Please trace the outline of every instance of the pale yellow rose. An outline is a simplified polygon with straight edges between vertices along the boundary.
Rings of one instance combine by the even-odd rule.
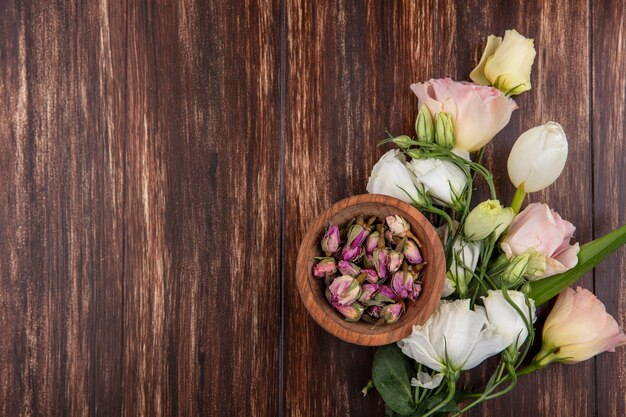
[[[531,70],[536,54],[533,40],[525,37],[514,30],[507,30],[503,39],[493,35],[489,35],[485,50],[478,65],[469,76],[474,82],[484,85],[493,85],[508,96],[520,94],[531,89]]]

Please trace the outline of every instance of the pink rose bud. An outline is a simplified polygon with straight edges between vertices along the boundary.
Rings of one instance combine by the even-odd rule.
[[[318,263],[313,267],[313,275],[319,278],[324,277],[328,275],[334,274],[337,270],[337,266],[336,262],[334,258],[324,258]]]
[[[365,250],[362,246],[358,246],[354,248],[348,248],[347,246],[343,248],[342,254],[343,260],[347,261],[358,262],[365,254]]]
[[[378,283],[379,279],[378,274],[375,270],[369,269],[361,269],[361,273],[367,273],[366,281],[369,283],[374,284]]]
[[[396,304],[391,304],[384,307],[381,312],[381,316],[385,319],[385,322],[391,324],[397,322],[401,315],[403,311],[403,306],[399,303],[394,303]]]
[[[342,306],[344,305],[335,305],[334,307],[345,317],[346,321],[353,322],[358,322],[361,318],[364,311],[364,307],[358,303],[355,302],[350,305]]]
[[[372,254],[374,250],[378,247],[378,245],[380,238],[380,234],[378,231],[374,231],[367,237],[365,245],[366,252],[368,255]]]
[[[331,224],[328,228],[323,239],[321,243],[323,251],[328,255],[335,253],[339,249],[340,241],[340,234],[339,227]]]
[[[368,230],[362,225],[358,224],[354,224],[350,229],[348,233],[348,238],[346,246],[353,248],[361,245],[365,240],[368,234]]]
[[[367,312],[371,317],[375,319],[379,319],[381,316],[381,312],[383,308],[384,307],[380,306],[375,305],[368,308]]]
[[[359,297],[361,292],[361,288],[357,280],[349,276],[345,275],[340,277],[335,278],[328,288],[331,295],[331,303],[336,307],[337,305],[346,306],[350,305],[356,301]]]
[[[422,289],[422,284],[421,282],[416,280],[413,285],[413,289],[409,294],[409,299],[413,301],[417,300],[418,299]]]
[[[383,303],[391,303],[395,302],[398,298],[396,294],[389,286],[385,285],[380,285],[378,293],[374,296],[374,300]]]
[[[394,216],[389,216],[386,218],[386,222],[393,236],[397,236],[404,237],[410,230],[410,226],[406,220],[400,216],[396,215]]]
[[[379,289],[379,284],[374,284],[366,283],[362,285],[362,290],[361,295],[358,300],[359,302],[364,304],[368,302],[369,302]]]
[[[356,265],[353,263],[343,260],[342,260],[338,262],[338,268],[341,274],[344,275],[348,275],[354,277],[355,277],[359,274],[361,269]]]
[[[396,294],[402,299],[409,298],[409,294],[413,292],[413,288],[414,280],[412,275],[407,271],[398,271],[393,275],[391,283],[391,287]]]
[[[423,259],[417,245],[416,245],[414,241],[410,239],[406,241],[402,250],[404,257],[409,263],[414,264],[418,264],[422,263]]]
[[[386,278],[388,272],[387,267],[387,251],[384,249],[378,249],[373,252],[374,261],[374,265],[379,277],[382,279]]]
[[[394,251],[390,251],[387,258],[387,267],[389,272],[391,273],[395,272],[399,269],[402,264],[404,257],[403,253],[399,253]]]
[[[393,241],[393,236],[391,231],[390,230],[386,230],[384,233],[385,241],[386,239],[387,244],[391,244]]]

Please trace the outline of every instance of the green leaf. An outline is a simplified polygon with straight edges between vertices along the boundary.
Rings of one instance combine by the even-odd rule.
[[[564,273],[530,283],[531,289],[529,297],[535,300],[536,305],[542,304],[554,297],[564,289],[577,281],[584,275],[608,256],[626,243],[626,225],[622,225],[621,227],[597,239],[582,246],[578,256],[579,260],[575,267]]]
[[[404,416],[410,415],[415,411],[417,407],[414,401],[410,381],[411,376],[415,373],[410,359],[402,353],[400,349],[394,344],[380,347],[375,354],[372,371],[372,377],[375,387],[382,397],[388,407],[397,413]]]

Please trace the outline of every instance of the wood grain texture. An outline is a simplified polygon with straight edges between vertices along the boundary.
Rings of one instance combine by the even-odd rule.
[[[361,194],[346,198],[332,205],[312,223],[302,241],[297,255],[296,270],[297,287],[302,301],[312,318],[329,333],[345,341],[364,346],[379,346],[393,343],[410,335],[415,324],[424,324],[439,304],[444,287],[446,272],[446,259],[441,242],[434,227],[425,216],[412,206],[398,199],[384,195],[372,194]],[[314,276],[312,271],[317,258],[324,255],[320,247],[320,242],[330,223],[341,227],[359,216],[366,218],[375,216],[381,221],[390,216],[399,215],[410,224],[412,232],[421,244],[421,252],[426,264],[421,273],[420,279],[422,285],[418,300],[405,302],[406,309],[400,318],[396,323],[377,326],[362,321],[349,322],[330,305],[324,293],[325,287],[324,280]]]
[[[592,118],[594,198],[594,236],[600,236],[626,223],[626,95],[626,5],[622,2],[593,2],[591,11],[592,23],[592,110]],[[626,348],[617,348],[616,353],[600,355],[596,359],[596,416],[626,416]],[[595,269],[595,293],[604,302],[608,312],[614,316],[622,328],[626,327],[626,249],[622,249]]]
[[[0,416],[57,415],[116,415],[120,412],[121,384],[122,294],[123,280],[123,186],[124,101],[123,94],[125,23],[119,19],[121,4],[69,2],[65,3],[5,1],[0,4],[0,183],[0,376]]]
[[[481,55],[486,36],[512,27],[535,39],[538,52],[531,91],[516,98],[520,108],[487,152],[500,197],[506,202],[513,195],[504,166],[511,144],[523,130],[552,119],[561,123],[569,136],[571,157],[556,185],[529,198],[533,201],[545,201],[578,226],[577,237],[583,243],[624,223],[626,205],[624,147],[626,97],[624,2],[615,1],[413,1],[306,2],[299,0],[208,1],[204,0],[30,1],[0,1],[0,376],[0,416],[172,416],[176,415],[383,416],[383,403],[375,393],[363,398],[359,392],[369,379],[374,349],[350,345],[327,334],[309,317],[298,296],[295,282],[297,249],[309,224],[336,200],[364,192],[370,169],[386,148],[376,147],[386,132],[411,133],[418,102],[408,88],[413,81],[446,76],[464,80]],[[625,416],[625,349],[580,365],[555,366],[521,380],[516,392],[468,413],[477,416]],[[625,254],[624,248],[581,282],[595,291],[623,326],[626,322]],[[480,380],[485,370],[473,373]]]
[[[280,229],[280,141],[276,140],[279,130],[279,79],[280,10],[278,1],[239,2],[151,1],[128,3],[128,76],[129,136],[126,155],[126,214],[123,406],[124,416],[214,415],[276,415],[278,407],[278,372],[280,304],[279,257]]]

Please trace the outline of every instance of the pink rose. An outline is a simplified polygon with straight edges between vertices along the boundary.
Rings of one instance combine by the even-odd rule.
[[[457,82],[445,77],[445,79],[432,79],[428,82],[411,84],[411,89],[419,99],[419,106],[425,103],[434,118],[441,110],[451,115],[454,127],[455,147],[470,152],[479,150],[484,146],[501,130],[508,124],[512,112],[518,107],[513,99],[507,98],[502,92],[495,88],[466,82]]]
[[[607,313],[604,304],[593,294],[588,290],[578,287],[575,291],[569,287],[560,293],[555,304],[544,325],[542,349],[535,357],[535,361],[542,366],[555,361],[570,364],[586,360],[600,353],[607,351],[613,352],[616,347],[626,344],[626,337],[613,317]]]
[[[531,255],[531,264],[535,271],[535,278],[546,277],[567,271],[577,265],[579,248],[578,243],[570,246],[569,241],[573,236],[575,228],[571,223],[562,219],[560,215],[543,203],[531,203],[520,214],[516,216],[510,226],[507,234],[500,244],[508,259],[522,255],[530,251]]]

